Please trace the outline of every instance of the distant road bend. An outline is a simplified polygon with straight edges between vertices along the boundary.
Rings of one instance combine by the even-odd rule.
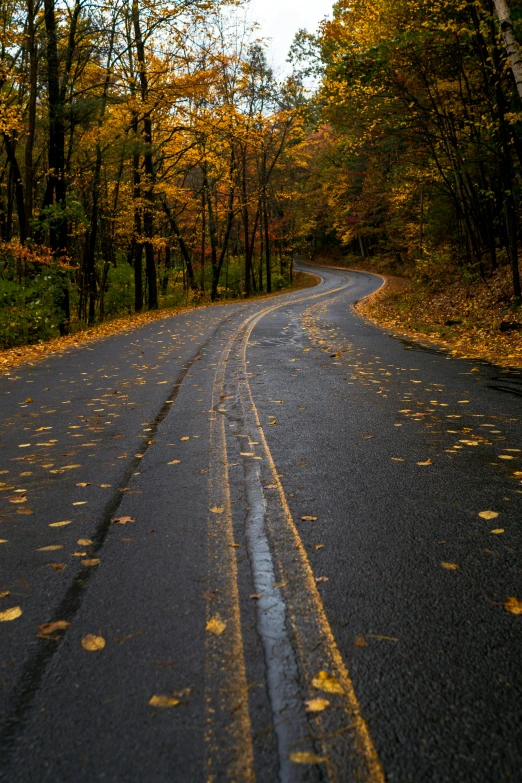
[[[0,380],[0,745],[1,781],[239,782],[450,783],[522,781],[521,667],[522,618],[505,609],[509,597],[521,597],[521,374],[396,339],[360,319],[351,304],[377,289],[383,280],[371,274],[301,265],[322,278],[316,287],[263,300],[194,310],[16,369]]]

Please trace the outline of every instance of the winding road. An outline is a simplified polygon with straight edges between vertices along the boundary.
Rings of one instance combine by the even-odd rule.
[[[109,781],[168,783],[244,782],[447,783],[522,781],[521,618],[504,607],[509,597],[521,597],[522,375],[392,337],[359,317],[351,305],[383,284],[376,275],[301,265],[322,278],[318,286],[268,299],[196,309],[17,368],[0,380],[0,774],[2,782]]]

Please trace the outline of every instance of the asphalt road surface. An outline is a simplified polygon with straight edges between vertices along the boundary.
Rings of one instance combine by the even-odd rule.
[[[382,285],[374,275],[321,268],[319,286],[270,299],[194,310],[18,368],[0,380],[0,696],[2,781],[236,782],[447,783],[522,781],[521,616],[505,610],[508,597],[522,598],[520,499],[522,491],[521,375],[395,339],[359,318],[350,305]]]

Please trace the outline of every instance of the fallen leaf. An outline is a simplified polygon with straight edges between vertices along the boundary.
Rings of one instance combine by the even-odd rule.
[[[77,540],[77,544],[81,546],[88,546],[93,544],[92,540],[88,539],[84,539],[82,538]]]
[[[149,706],[160,708],[169,708],[174,707],[179,705],[180,701],[179,699],[172,696],[164,695],[153,695],[148,702]]]
[[[85,635],[81,641],[81,645],[85,650],[90,651],[100,651],[105,647],[106,643],[105,639],[102,636],[90,634]]]
[[[428,460],[424,461],[420,461],[416,463],[418,465],[425,466],[433,464],[433,459],[429,458]]]
[[[506,460],[512,460],[513,458],[513,456],[512,455],[502,454],[503,455],[498,455],[498,458]]]
[[[47,623],[38,626],[39,633],[45,636],[53,633],[56,631],[64,630],[70,627],[71,623],[67,621],[60,620]]]
[[[167,463],[169,465],[179,464],[180,462],[180,460],[173,460]]]
[[[10,595],[10,591],[2,591],[4,592],[0,592],[0,599],[2,599],[9,596]]]
[[[66,566],[65,564],[58,563],[54,563],[50,566],[56,571],[61,571],[65,570]]]
[[[11,621],[16,619],[22,615],[22,610],[20,606],[16,606],[9,609],[0,612],[0,622],[4,622]]]
[[[392,461],[397,461],[401,462],[405,461],[404,458],[400,458],[392,457]]]
[[[518,615],[522,614],[522,599],[512,596],[507,598],[504,604],[505,610],[513,614]]]
[[[273,425],[277,424],[277,420],[275,419],[271,421],[270,420],[269,425]]]
[[[224,509],[223,507],[214,506],[210,508],[210,512],[219,514],[223,513]]]
[[[308,515],[304,515],[300,517],[301,520],[306,521],[317,521],[318,517],[316,516]]]
[[[313,547],[317,550],[319,550],[325,547],[325,545],[323,544],[317,544]]]
[[[492,529],[490,532],[493,534],[501,534],[505,532],[506,531],[502,528],[498,528],[496,529]]]
[[[190,436],[184,436],[179,439],[182,441],[188,441],[190,438]]]
[[[344,692],[343,688],[338,680],[325,671],[321,671],[312,679],[312,685],[318,689],[326,692],[333,693],[343,694]]]
[[[100,487],[103,488],[109,488],[113,485],[109,484],[101,484]]]
[[[81,561],[81,565],[85,566],[86,567],[90,567],[98,565],[101,561],[100,562],[100,558],[91,558],[89,559],[85,559]]]
[[[364,647],[368,646],[368,643],[363,635],[359,635],[354,641],[354,646],[359,647]]]
[[[256,594],[253,594],[249,595],[249,598],[252,599],[256,599],[256,600],[261,598],[262,596],[261,592]]]
[[[449,570],[457,570],[461,567],[457,564],[448,562],[441,562],[441,566],[446,569]]]
[[[26,397],[25,404],[29,404],[34,402],[32,398],[28,397],[27,399]]]
[[[81,483],[76,483],[76,486],[79,487],[86,487],[91,485],[91,483],[89,482],[79,482]]]
[[[300,764],[315,764],[326,763],[327,759],[316,754],[312,752],[307,752],[301,751],[289,754],[289,760],[295,763]]]
[[[9,541],[6,539],[0,539],[0,544],[6,543]]]
[[[487,510],[478,513],[478,516],[486,520],[496,519],[499,515],[499,513],[491,510]]]
[[[41,552],[49,551],[53,551],[58,550],[63,548],[63,545],[50,545],[48,546],[42,547],[37,550],[38,551],[43,551]]]
[[[76,552],[72,554],[72,556],[77,557],[86,557],[87,555],[87,553],[85,552]]]
[[[315,578],[315,582],[317,583],[321,583],[329,581],[329,578],[325,576],[320,576]]]
[[[207,622],[205,629],[208,632],[218,636],[222,634],[226,627],[226,623],[222,620],[218,614],[217,614]]]
[[[110,521],[113,523],[121,525],[125,525],[128,523],[133,523],[136,521],[134,517],[128,516],[122,516],[118,518],[114,518]]]
[[[306,707],[306,712],[320,712],[325,710],[330,704],[330,703],[327,699],[318,698],[305,701]]]
[[[63,520],[65,521],[61,521],[49,524],[49,527],[62,527],[71,524],[72,520]]]

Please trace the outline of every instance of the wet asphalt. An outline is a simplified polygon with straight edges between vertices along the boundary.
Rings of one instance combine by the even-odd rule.
[[[226,741],[236,706],[220,715],[209,739],[208,693],[237,677],[237,660],[224,661],[219,677],[208,664],[208,608],[214,598],[208,539],[211,421],[221,414],[212,401],[214,374],[228,342],[244,318],[279,304],[256,323],[247,346],[248,379],[260,422],[317,585],[328,622],[350,676],[385,779],[399,783],[522,781],[521,665],[522,617],[504,610],[506,598],[521,595],[522,373],[464,359],[391,336],[359,318],[351,305],[380,286],[382,280],[367,274],[320,268],[321,285],[274,299],[194,310],[20,367],[0,379],[0,596],[0,612],[20,606],[21,617],[0,624],[0,779],[8,781],[206,781],[209,776],[209,745]],[[230,420],[228,466],[242,639],[253,752],[253,773],[239,778],[222,753],[213,780],[359,781],[350,764],[353,744],[347,731],[343,762],[289,765],[270,679],[285,671],[297,643],[289,630],[283,633],[284,660],[270,652],[270,626],[257,598],[260,581],[252,535],[256,502],[251,466],[241,452],[242,422]],[[162,710],[148,704],[153,694],[175,694],[177,706]],[[82,648],[86,634],[103,637],[106,646],[96,653]],[[293,604],[289,597],[274,621],[289,627]],[[38,626],[58,619],[71,625],[48,634]],[[297,671],[294,688],[299,700],[307,698]],[[233,398],[236,372],[231,364],[227,390]],[[487,509],[499,515],[488,520],[478,515]]]

